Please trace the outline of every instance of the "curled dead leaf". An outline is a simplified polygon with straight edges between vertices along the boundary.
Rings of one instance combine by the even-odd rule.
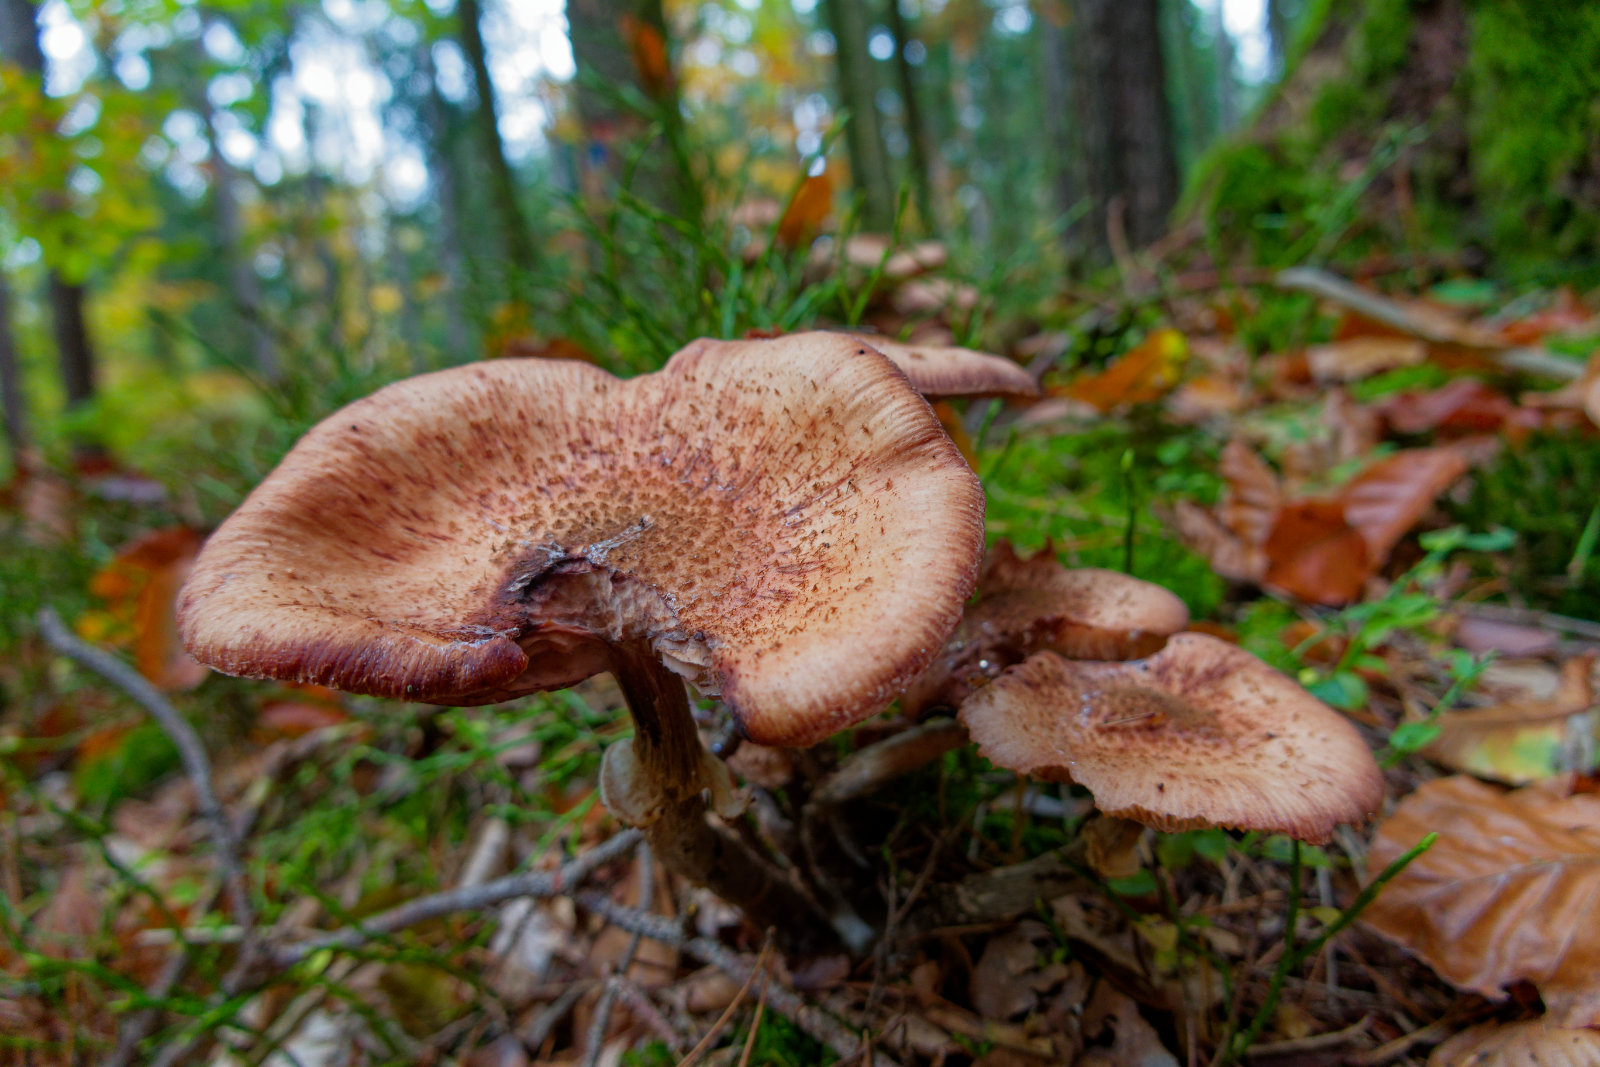
[[[1498,999],[1516,982],[1530,981],[1538,988],[1553,1024],[1576,1027],[1600,1025],[1600,924],[1594,921],[1595,902],[1600,899],[1600,794],[1572,792],[1572,780],[1562,779],[1508,792],[1460,775],[1426,783],[1398,804],[1393,814],[1378,827],[1369,855],[1369,871],[1377,872],[1432,831],[1439,834],[1438,841],[1390,882],[1362,918],[1372,929],[1412,952],[1458,988]]]
[[[1595,711],[1595,695],[1591,680],[1594,655],[1570,658],[1562,667],[1560,684],[1554,694],[1544,697],[1527,694],[1490,706],[1446,713],[1439,718],[1440,734],[1423,754],[1450,768],[1508,784],[1519,785],[1550,778],[1567,771],[1588,771],[1595,743],[1595,723],[1591,712]]]

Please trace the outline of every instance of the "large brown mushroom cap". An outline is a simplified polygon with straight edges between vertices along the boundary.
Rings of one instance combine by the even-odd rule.
[[[1028,398],[1040,396],[1040,387],[1026,369],[1006,357],[960,347],[895,342],[873,336],[865,340],[902,369],[920,393],[931,398],[981,397]]]
[[[1350,722],[1246,651],[1209,636],[1187,633],[1172,637],[1163,650],[1143,660],[1122,663],[1074,662],[1045,651],[1010,669],[964,703],[959,714],[983,755],[999,766],[1046,780],[1077,782],[1091,791],[1100,810],[1169,831],[1211,826],[1285,833],[1316,844],[1328,840],[1336,824],[1363,821],[1377,812],[1382,800],[1383,782],[1369,749]]]
[[[568,684],[607,668],[612,645],[648,642],[655,655],[710,695],[721,695],[749,737],[767,744],[809,744],[883,707],[938,651],[973,587],[982,541],[982,489],[924,401],[886,358],[839,334],[799,334],[768,341],[695,341],[657,373],[623,381],[584,363],[528,360],[480,363],[399,382],[349,406],[314,428],[208,541],[181,601],[184,639],[196,658],[227,673],[314,682],[362,693],[452,704],[483,703]]]
[[[936,662],[911,686],[901,704],[911,715],[934,704],[958,706],[969,693],[1036,651],[1049,650],[1073,659],[1124,660],[1150,655],[1189,623],[1185,602],[1165,588],[1119,572],[1096,568],[1069,568],[1062,565],[1049,545],[1029,557],[1020,557],[1008,541],[1001,539],[986,554],[978,582],[979,598],[969,606]]]

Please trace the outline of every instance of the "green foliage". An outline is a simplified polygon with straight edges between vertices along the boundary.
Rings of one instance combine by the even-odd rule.
[[[1194,167],[1185,201],[1205,220],[1212,245],[1229,255],[1247,254],[1258,262],[1280,266],[1336,254],[1349,261],[1371,252],[1425,244],[1431,251],[1479,241],[1495,253],[1504,272],[1552,277],[1590,276],[1600,255],[1600,184],[1591,155],[1600,124],[1600,12],[1591,5],[1545,3],[1540,0],[1475,0],[1468,7],[1470,38],[1461,70],[1444,70],[1446,95],[1419,114],[1414,79],[1441,77],[1423,65],[1454,62],[1448,50],[1434,42],[1428,55],[1418,59],[1416,0],[1370,0],[1360,5],[1332,2],[1308,22],[1301,53],[1322,29],[1346,24],[1337,76],[1322,75],[1306,100],[1307,86],[1279,90],[1264,111],[1289,109],[1294,117],[1213,147]],[[1403,161],[1409,204],[1402,218],[1367,194],[1373,186],[1392,196],[1389,170]]]
[[[1594,146],[1600,139],[1600,7],[1583,3],[1548,3],[1526,0],[1475,0],[1471,15],[1472,42],[1469,63],[1473,103],[1469,118],[1473,178],[1493,241],[1542,273],[1550,274],[1553,258],[1583,257],[1592,269],[1600,240],[1600,174],[1596,173]]]
[[[1517,541],[1508,551],[1480,561],[1479,566],[1497,574],[1531,606],[1585,618],[1600,618],[1600,562],[1592,548],[1583,552],[1585,536],[1596,506],[1594,487],[1600,484],[1600,440],[1586,434],[1537,434],[1517,447],[1506,446],[1490,463],[1476,472],[1464,501],[1445,499],[1444,504],[1456,521],[1477,529],[1503,523],[1517,529]]]
[[[1012,538],[1020,551],[1037,549],[1048,538],[1068,566],[1097,566],[1126,571],[1130,530],[1134,574],[1166,586],[1186,601],[1195,616],[1208,615],[1221,600],[1223,585],[1207,563],[1179,543],[1149,509],[1153,503],[1179,496],[1211,500],[1220,487],[1209,461],[1216,445],[1196,430],[1173,430],[1140,417],[1126,421],[1104,420],[1070,434],[1054,436],[1017,436],[980,454],[979,464],[988,494],[988,528],[991,536]]]

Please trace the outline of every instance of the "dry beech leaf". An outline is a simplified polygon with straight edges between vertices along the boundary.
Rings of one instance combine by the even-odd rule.
[[[1507,1024],[1487,1023],[1472,1027],[1454,1036],[1436,1048],[1428,1060],[1428,1067],[1591,1067],[1600,1062],[1600,1030],[1585,1028],[1573,1029],[1556,1026],[1542,1018]]]
[[[113,560],[91,579],[90,591],[105,600],[112,617],[132,625],[135,660],[141,673],[157,687],[168,691],[187,690],[197,685],[210,673],[184,650],[177,631],[176,598],[191,569],[203,539],[198,532],[186,527],[169,527],[151,531],[122,548]]]
[[[1284,493],[1276,472],[1253,450],[1239,440],[1231,440],[1223,449],[1219,464],[1219,473],[1225,481],[1224,493],[1219,509],[1219,517],[1224,524],[1248,544],[1257,545],[1264,544],[1284,503]]]
[[[1595,708],[1595,695],[1591,681],[1594,655],[1573,658],[1563,664],[1559,686],[1554,694],[1544,698],[1528,694],[1491,706],[1447,713],[1439,719],[1440,735],[1423,753],[1453,770],[1517,786],[1549,778],[1567,771],[1587,771],[1587,758],[1594,746],[1595,726],[1591,713]]]
[[[1089,404],[1103,412],[1130,405],[1157,401],[1177,385],[1188,357],[1188,345],[1183,335],[1176,330],[1164,329],[1151,332],[1139,345],[1120,356],[1098,373],[1078,378],[1060,389],[1060,394]]]
[[[970,991],[972,1007],[985,1019],[1001,1021],[1017,1018],[1037,1010],[1045,993],[1066,979],[1068,968],[1061,962],[1045,962],[1053,940],[1050,929],[1040,921],[1024,920],[1008,930],[990,938],[971,974]]]
[[[1434,390],[1399,393],[1376,406],[1376,411],[1391,430],[1397,433],[1411,435],[1431,432],[1454,436],[1510,431],[1513,436],[1523,436],[1544,421],[1538,410],[1518,405],[1503,394],[1476,379],[1460,378]]]
[[[1368,926],[1411,951],[1458,988],[1498,999],[1516,982],[1531,981],[1538,989],[1554,1024],[1577,1027],[1600,1025],[1600,826],[1600,794],[1572,794],[1570,778],[1506,792],[1464,775],[1427,782],[1398,804],[1392,816],[1379,825],[1368,858],[1369,871],[1377,872],[1432,831],[1440,838],[1382,891],[1363,917]]]
[[[1347,522],[1360,533],[1368,545],[1373,559],[1380,562],[1386,560],[1393,547],[1429,509],[1438,495],[1455,483],[1468,469],[1468,461],[1458,450],[1446,448],[1405,449],[1378,461],[1346,484],[1340,494]]]
[[[1307,348],[1306,359],[1313,378],[1320,382],[1347,382],[1360,380],[1386,371],[1422,364],[1428,355],[1425,342],[1410,338],[1379,336],[1359,336]]]
[[[792,249],[806,245],[818,235],[832,208],[833,186],[831,176],[825,171],[807,177],[803,180],[781,216],[777,229],[777,237],[780,243]]]
[[[1215,523],[1206,522],[1193,507],[1176,509],[1174,519],[1180,535],[1224,577],[1257,581],[1312,602],[1339,606],[1358,597],[1369,579],[1383,566],[1396,543],[1423,517],[1438,496],[1468,469],[1466,454],[1453,447],[1402,450],[1376,462],[1332,495],[1286,498],[1278,474],[1247,446],[1235,440],[1225,447],[1219,467],[1227,485]]]

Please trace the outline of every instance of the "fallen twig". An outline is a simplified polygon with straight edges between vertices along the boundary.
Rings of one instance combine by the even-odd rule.
[[[622,856],[639,844],[642,835],[634,829],[618,834],[552,872],[525,872],[477,885],[461,887],[419,898],[365,919],[356,925],[272,949],[271,958],[278,967],[290,967],[312,954],[327,949],[350,949],[432,919],[462,911],[477,911],[518,897],[547,897],[566,894],[598,868]]]
[[[617,995],[620,978],[626,974],[638,951],[643,935],[635,931],[604,985],[587,1038],[584,1067],[596,1067],[602,1054],[605,1035]],[[652,909],[655,874],[652,854],[647,842],[639,846],[637,860],[642,881],[639,894],[638,909],[648,914]]]
[[[36,615],[40,632],[50,646],[118,688],[147,711],[177,748],[186,775],[195,791],[197,804],[208,824],[231,910],[237,923],[246,930],[253,930],[254,922],[235,832],[213,789],[209,758],[196,733],[179,712],[147,679],[113,655],[86,642],[71,633],[54,610],[46,606]]]
[[[1277,288],[1308,293],[1344,306],[1369,319],[1429,342],[1460,346],[1480,351],[1506,369],[1523,371],[1566,380],[1575,380],[1582,375],[1582,365],[1539,348],[1517,347],[1506,343],[1492,332],[1443,318],[1420,314],[1404,305],[1317,268],[1297,267],[1279,272],[1273,280]]]

